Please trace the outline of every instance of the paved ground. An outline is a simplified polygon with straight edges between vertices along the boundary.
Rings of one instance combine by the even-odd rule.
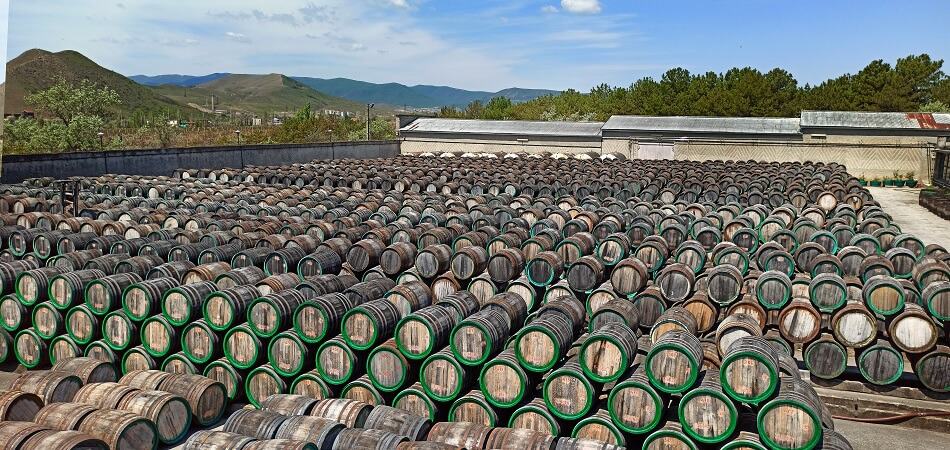
[[[927,450],[946,449],[950,448],[950,435],[929,431],[925,431],[891,425],[873,424],[836,420],[835,425],[836,430],[844,435],[852,445],[855,450]]]
[[[941,218],[922,207],[918,204],[919,189],[901,188],[868,187],[870,193],[893,218],[903,231],[916,235],[926,244],[936,243],[950,249],[950,221]]]

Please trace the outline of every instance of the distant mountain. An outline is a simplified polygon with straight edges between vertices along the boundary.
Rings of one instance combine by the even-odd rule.
[[[128,77],[139,84],[149,86],[158,86],[166,84],[187,87],[193,87],[208,82],[213,81],[231,75],[230,73],[214,73],[207,75],[201,76],[181,75],[177,74],[152,76],[142,75],[137,75]]]
[[[134,82],[122,75],[102,67],[78,52],[68,50],[55,53],[34,48],[25,52],[7,64],[7,76],[5,90],[5,113],[10,114],[33,108],[25,103],[25,97],[30,94],[50,87],[60,78],[75,84],[86,78],[100,86],[106,86],[117,92],[122,102],[116,108],[116,114],[169,111],[182,109],[182,107],[171,100],[158,94],[151,89]]]
[[[445,106],[463,107],[476,100],[486,103],[493,97],[505,96],[515,102],[525,102],[545,95],[558,94],[553,90],[512,88],[496,92],[480,91],[472,91],[445,86],[436,86],[424,85],[408,86],[397,83],[373,83],[343,78],[326,79],[309,77],[291,77],[296,81],[317,91],[333,96],[361,103],[375,103],[400,107],[431,108]],[[136,75],[130,78],[140,83],[149,86],[172,85],[186,87],[193,87],[230,76],[226,73],[216,73],[203,76],[177,75],[162,75],[152,76]]]
[[[210,111],[211,95],[215,96],[215,110],[234,110],[263,115],[269,113],[294,111],[310,104],[315,111],[326,109],[356,113],[360,112],[365,108],[362,104],[325,94],[281,74],[256,75],[236,74],[226,75],[191,87],[166,84],[150,88],[162,95],[171,99],[178,103],[199,109]]]

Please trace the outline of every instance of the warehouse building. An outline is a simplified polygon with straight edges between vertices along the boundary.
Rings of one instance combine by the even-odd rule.
[[[400,129],[402,153],[409,154],[454,152],[461,153],[538,153],[542,152],[561,153],[601,153],[601,129],[604,122],[551,122],[475,120],[428,118],[418,118]]]
[[[407,121],[400,131],[402,152],[409,154],[454,152],[489,153],[534,153],[538,152],[620,154],[629,158],[652,159],[803,161],[839,162],[846,165],[852,174],[870,179],[890,177],[896,172],[902,176],[912,172],[916,178],[929,183],[937,149],[950,149],[950,114],[804,111],[799,118],[753,118],[613,116],[605,123],[494,121],[423,118]]]

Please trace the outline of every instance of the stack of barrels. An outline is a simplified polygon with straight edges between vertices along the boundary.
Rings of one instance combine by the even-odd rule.
[[[875,384],[914,384],[937,392],[950,390],[946,367],[950,359],[944,327],[950,316],[950,253],[903,232],[840,164],[658,161],[569,161],[521,158],[501,165],[472,160],[403,157],[376,161],[339,161],[215,171],[180,171],[175,178],[116,176],[79,179],[83,209],[77,217],[63,217],[52,202],[25,202],[1,215],[0,282],[4,350],[28,368],[43,368],[69,356],[86,355],[115,363],[123,374],[142,369],[205,375],[222,383],[230,399],[258,405],[272,394],[290,393],[318,399],[344,398],[407,409],[434,422],[444,420],[542,430],[554,436],[595,437],[618,444],[636,439],[608,402],[615,384],[634,376],[648,357],[662,335],[682,331],[701,342],[692,388],[701,386],[742,337],[766,339],[788,369],[799,363],[817,378],[860,377]],[[53,198],[45,179],[5,188],[12,198]],[[664,412],[687,391],[665,393],[653,385]],[[740,421],[724,441],[758,430],[755,421]],[[776,391],[785,383],[775,375]]]
[[[225,411],[227,403],[222,384],[201,376],[174,374],[163,372],[132,372],[117,380],[117,373],[112,364],[92,358],[78,357],[59,361],[49,370],[0,374],[0,433],[7,448],[38,449],[100,448],[105,449],[154,449],[161,445],[172,445],[184,440],[192,425],[207,426],[217,422]]]

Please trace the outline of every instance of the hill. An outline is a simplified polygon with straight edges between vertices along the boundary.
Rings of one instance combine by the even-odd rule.
[[[121,115],[128,115],[132,113],[155,113],[178,110],[183,108],[171,100],[160,95],[152,90],[133,81],[120,74],[102,67],[80,53],[68,50],[55,53],[34,48],[25,52],[7,64],[7,74],[4,111],[9,114],[33,108],[24,102],[27,95],[50,87],[60,78],[75,84],[86,78],[100,86],[108,87],[117,92],[121,100],[114,113]]]
[[[310,104],[315,111],[326,109],[356,113],[363,111],[365,105],[319,92],[282,74],[255,75],[239,74],[230,74],[223,77],[202,83],[190,88],[168,85],[151,88],[157,92],[181,104],[195,104],[210,107],[210,96],[215,95],[215,108],[235,110],[259,114],[294,111]]]
[[[150,86],[173,85],[187,87],[192,87],[207,82],[216,80],[224,77],[230,75],[230,73],[214,73],[209,75],[199,76],[183,75],[177,74],[152,76],[142,75],[135,75],[128,77],[132,80],[143,85]]]

